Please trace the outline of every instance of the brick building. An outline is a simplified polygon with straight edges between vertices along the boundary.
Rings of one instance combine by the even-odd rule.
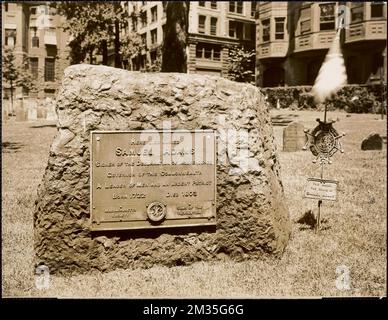
[[[381,76],[386,83],[386,43],[387,37],[386,26],[387,12],[386,3],[382,2],[293,2],[259,2],[257,7],[256,56],[256,82],[258,86],[309,85],[313,84],[325,56],[335,36],[339,17],[344,18],[346,28],[341,35],[342,47],[350,84],[366,84],[380,81]]]
[[[15,63],[20,65],[24,56],[28,58],[30,71],[35,79],[38,89],[38,93],[27,92],[23,92],[22,88],[16,88],[15,97],[18,98],[29,96],[34,96],[40,98],[53,97],[56,95],[63,71],[69,64],[68,55],[68,36],[60,27],[64,18],[56,14],[55,9],[49,7],[49,2],[41,1],[32,1],[28,2],[2,2],[2,39],[3,47],[8,48],[13,48],[16,59]],[[9,88],[3,85],[3,98],[9,97]]]
[[[218,75],[226,77],[228,51],[230,46],[239,45],[254,49],[255,33],[255,1],[190,1],[189,22],[188,73],[196,73]],[[134,59],[130,65],[133,70],[144,68],[147,62],[156,60],[157,49],[163,41],[166,18],[165,10],[167,1],[129,1],[128,6],[129,12],[132,16],[129,24],[135,32],[140,34],[147,49],[143,50],[140,59]]]

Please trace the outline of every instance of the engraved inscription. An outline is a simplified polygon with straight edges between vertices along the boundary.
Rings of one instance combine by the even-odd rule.
[[[91,132],[91,222],[92,230],[109,230],[182,226],[215,224],[215,188],[216,184],[215,169],[215,139],[214,132],[210,130],[200,130],[193,132],[181,130],[169,131],[143,130],[145,131],[111,132]]]
[[[308,198],[324,200],[335,201],[337,200],[337,187],[338,183],[337,181],[325,180],[310,178],[307,181],[306,187],[305,188],[304,197]]]

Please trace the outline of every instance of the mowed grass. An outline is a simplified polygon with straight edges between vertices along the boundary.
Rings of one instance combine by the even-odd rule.
[[[50,288],[38,291],[35,286],[33,259],[33,213],[37,187],[41,180],[47,163],[49,148],[56,131],[54,127],[46,126],[42,123],[18,123],[13,121],[3,122],[2,179],[2,292],[4,296],[111,297],[140,298],[150,297],[200,298],[239,298],[322,296],[386,296],[386,197],[387,153],[385,144],[383,151],[360,151],[361,139],[371,132],[377,132],[386,137],[386,120],[381,121],[378,115],[352,115],[348,118],[345,113],[329,113],[329,117],[340,119],[335,125],[336,129],[347,134],[342,140],[345,154],[335,154],[333,163],[325,171],[324,178],[339,180],[338,202],[324,201],[322,207],[322,229],[318,235],[310,227],[296,222],[308,209],[316,213],[317,201],[301,197],[307,177],[319,177],[319,166],[312,163],[313,157],[310,152],[282,152],[282,134],[284,127],[274,126],[275,139],[279,151],[284,189],[292,223],[292,236],[281,259],[252,260],[243,262],[226,261],[222,262],[201,262],[188,266],[179,266],[170,268],[157,266],[149,269],[117,270],[106,273],[92,272],[88,274],[66,277],[50,275]],[[321,112],[302,112],[283,110],[272,110],[274,118],[301,121],[308,129],[316,126],[315,118],[323,116]],[[349,270],[350,289],[336,287],[336,281],[345,269]]]

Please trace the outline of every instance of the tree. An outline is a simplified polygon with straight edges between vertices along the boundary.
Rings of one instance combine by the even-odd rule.
[[[254,83],[255,65],[255,50],[246,49],[243,47],[236,46],[229,49],[228,66],[228,78],[234,81],[241,82],[245,82]]]
[[[129,33],[125,33],[121,38],[120,55],[123,61],[129,61],[133,58],[138,59],[140,59],[141,53],[144,48],[145,50],[145,44],[143,43],[141,37],[136,33],[133,32]]]
[[[24,53],[21,65],[17,65],[17,73],[16,86],[21,88],[28,92],[37,92],[38,88],[38,84],[30,70],[29,64],[29,60],[28,55]]]
[[[4,48],[2,55],[2,73],[3,87],[9,87],[10,91],[11,109],[10,111],[12,115],[14,112],[13,102],[14,100],[14,92],[17,87],[21,87],[26,90],[36,90],[37,87],[32,75],[29,70],[29,63],[27,55],[23,56],[22,63],[20,64],[17,63],[13,48]]]
[[[147,62],[145,68],[144,72],[159,72],[161,71],[162,63],[162,52],[163,44],[155,48],[155,60]]]
[[[93,55],[95,51],[103,55],[103,64],[108,65],[108,46],[113,43],[115,54],[115,67],[121,67],[120,48],[121,44],[120,37],[120,33],[121,29],[125,28],[128,20],[128,14],[119,1],[93,2],[82,2],[64,1],[62,2],[53,2],[51,5],[57,9],[58,13],[66,17],[66,21],[63,27],[65,31],[68,31],[72,37],[69,45],[72,51],[70,57],[72,63],[80,63],[89,55],[91,63],[93,60]]]
[[[161,72],[176,72],[187,73],[187,56],[186,51],[188,35],[188,25],[189,5],[189,1],[168,1],[166,8],[166,34],[163,47]]]
[[[12,49],[8,48],[5,48],[4,52],[2,54],[2,77],[3,87],[4,89],[4,85],[9,86],[10,91],[11,109],[11,114],[13,114],[13,97],[15,86],[15,82],[17,78],[17,70],[15,62],[15,56]]]

